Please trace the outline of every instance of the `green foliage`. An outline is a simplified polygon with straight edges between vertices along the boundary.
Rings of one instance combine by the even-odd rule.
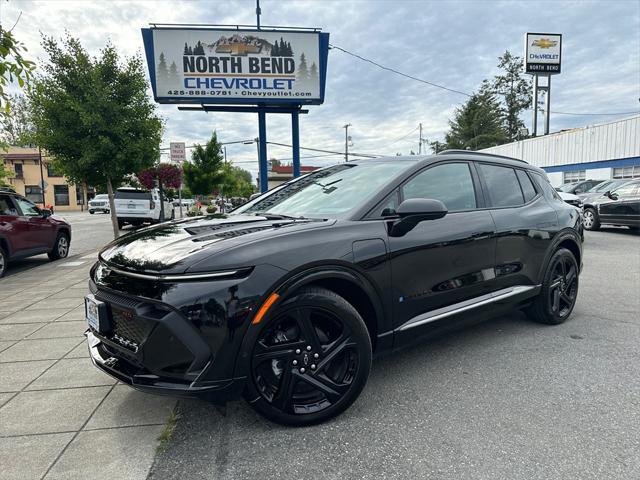
[[[5,88],[10,84],[17,83],[20,88],[28,88],[35,68],[35,63],[24,58],[23,53],[27,51],[23,44],[14,37],[12,32],[4,29],[0,26],[0,118],[6,117],[10,114],[12,106],[12,99]],[[0,141],[0,149],[5,149],[9,145],[3,137]]]
[[[224,179],[221,186],[223,195],[226,197],[242,197],[247,198],[254,193],[254,186],[252,180],[251,173],[239,167],[235,167],[228,164],[225,164],[223,168],[224,175]]]
[[[78,40],[67,34],[60,44],[51,38],[43,37],[43,47],[49,58],[49,63],[44,66],[45,75],[36,80],[32,100],[37,143],[53,155],[55,168],[75,183],[104,184],[109,181],[118,184],[129,174],[151,166],[159,159],[159,148],[162,132],[162,122],[156,114],[156,108],[147,95],[147,84],[142,59],[138,56],[121,59],[113,46],[108,43],[98,57],[91,58]]]
[[[211,214],[216,213],[217,209],[217,207],[213,205],[209,205],[211,206],[207,206],[206,211],[207,213]]]
[[[183,167],[184,180],[191,193],[197,195],[206,195],[211,194],[216,187],[221,184],[224,179],[223,167],[224,159],[222,151],[222,147],[218,141],[216,132],[213,132],[211,139],[203,146],[197,144],[192,152],[192,162],[186,162]]]
[[[19,94],[9,95],[10,111],[0,116],[0,142],[7,145],[24,147],[34,144],[34,137],[35,131],[33,123],[31,119],[30,103],[24,95]]]
[[[499,103],[492,94],[486,91],[482,91],[473,95],[464,105],[457,109],[453,120],[449,122],[451,130],[445,135],[446,148],[478,150],[505,143],[508,137],[503,127]]]
[[[7,180],[14,177],[16,175],[12,171],[7,169],[3,161],[1,164],[0,162],[0,187],[10,187],[11,185]]]
[[[485,85],[485,89],[500,97],[502,101],[504,127],[507,134],[507,141],[514,141],[520,138],[520,132],[525,126],[523,122],[520,118],[521,113],[531,107],[532,99],[532,82],[530,77],[523,73],[523,58],[513,55],[508,51],[506,51],[499,59],[498,67],[502,71]]]

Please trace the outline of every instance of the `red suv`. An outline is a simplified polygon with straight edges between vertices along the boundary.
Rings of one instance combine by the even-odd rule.
[[[61,219],[52,217],[52,212],[47,209],[40,209],[32,202],[11,190],[0,188],[0,278],[4,275],[9,261],[29,256],[47,253],[51,261],[66,257],[69,251],[71,236],[71,228],[69,224]]]

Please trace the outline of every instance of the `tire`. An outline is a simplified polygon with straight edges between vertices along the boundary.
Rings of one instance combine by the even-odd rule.
[[[343,298],[332,291],[321,288],[305,288],[282,304],[262,327],[252,349],[245,398],[257,412],[273,422],[286,425],[301,426],[321,423],[340,414],[355,401],[365,386],[370,372],[372,353],[371,341],[366,326],[356,309]]]
[[[49,260],[56,260],[67,257],[70,248],[69,239],[68,235],[64,233],[59,233],[57,237],[52,250],[48,254]]]
[[[6,272],[8,265],[8,255],[7,253],[1,245],[0,247],[0,278],[2,278]]]
[[[579,284],[579,267],[573,254],[567,249],[561,248],[554,253],[549,262],[540,293],[533,303],[526,311],[527,315],[533,320],[539,323],[554,325],[562,323],[569,317],[575,305]]]
[[[89,210],[89,214],[93,214],[92,215],[96,212],[93,210]]]
[[[595,209],[591,208],[585,208],[583,215],[583,224],[585,229],[593,231],[595,230],[599,230],[600,226],[599,216]]]
[[[119,230],[122,230],[125,224],[125,222],[124,221],[118,220],[118,226]]]

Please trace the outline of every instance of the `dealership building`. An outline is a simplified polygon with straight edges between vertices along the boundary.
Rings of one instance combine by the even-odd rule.
[[[502,145],[482,150],[484,152],[522,159],[533,165],[543,168],[554,186],[586,179],[602,180],[611,179],[640,178],[640,115],[607,123],[566,130],[542,136]]]

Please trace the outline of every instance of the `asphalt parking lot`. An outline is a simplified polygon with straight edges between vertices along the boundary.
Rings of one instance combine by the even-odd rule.
[[[268,479],[393,479],[422,478],[453,479],[640,479],[640,237],[624,229],[609,229],[598,232],[587,232],[578,303],[570,320],[561,326],[544,326],[529,322],[520,312],[513,313],[375,361],[369,382],[359,400],[341,416],[323,425],[298,429],[282,427],[263,420],[242,402],[229,403],[224,409],[196,400],[179,401],[179,422],[166,448],[157,456],[149,477],[155,479]]]

